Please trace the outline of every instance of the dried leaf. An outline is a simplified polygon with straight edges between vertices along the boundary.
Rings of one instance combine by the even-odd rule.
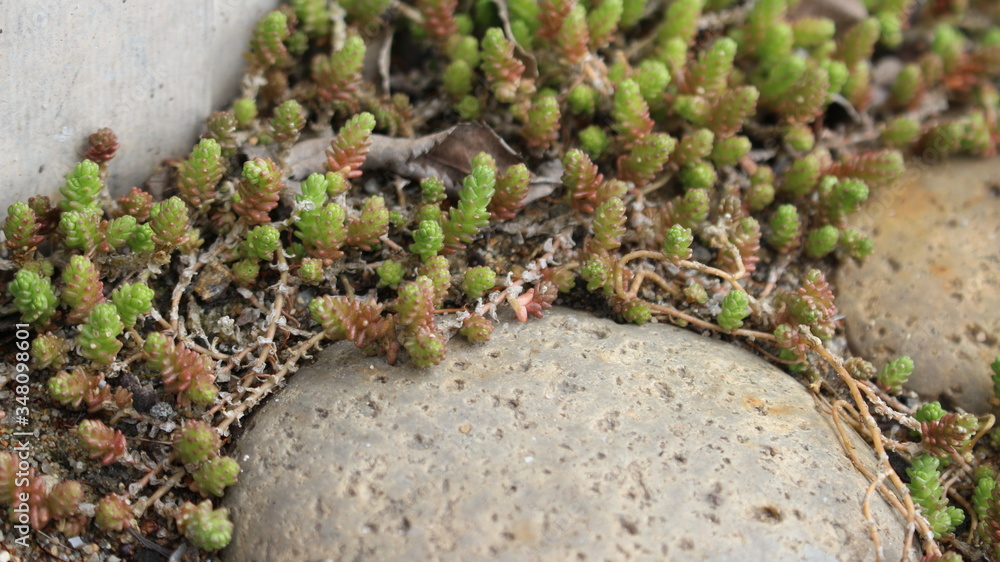
[[[868,17],[868,12],[862,0],[803,0],[789,13],[789,19],[793,20],[806,17],[828,18],[833,20],[839,33]]]
[[[462,181],[471,171],[470,160],[480,152],[486,152],[493,157],[501,171],[521,162],[518,154],[489,127],[480,123],[463,123],[440,132],[415,139],[372,135],[372,144],[362,169],[366,172],[390,172],[414,181],[433,176],[440,178],[451,196],[455,196]],[[288,161],[286,184],[281,200],[290,206],[299,190],[299,183],[312,173],[324,172],[325,151],[333,137],[325,136],[300,142],[293,146]],[[557,158],[540,164],[537,171],[533,174],[528,193],[524,200],[525,204],[549,196],[562,182],[562,164]]]
[[[477,153],[486,152],[494,158],[500,170],[521,162],[518,154],[487,125],[476,123],[463,123],[437,133],[414,139],[389,137],[382,135],[372,135],[372,145],[362,168],[364,172],[387,171],[409,179],[418,180],[432,176],[439,177],[447,189],[454,190],[471,171],[470,161]],[[310,174],[324,171],[325,151],[333,137],[322,137],[301,142],[294,146],[288,159],[291,179],[301,181]]]
[[[378,32],[367,44],[362,71],[362,79],[376,86],[377,93],[388,96],[390,95],[390,65],[395,26],[388,25],[380,28]]]
[[[562,177],[564,172],[564,168],[561,159],[554,158],[540,163],[537,169],[532,174],[528,192],[523,201],[524,204],[528,204],[536,200],[549,196],[558,187],[562,186]]]
[[[289,178],[298,181],[305,179],[311,173],[325,171],[324,167],[326,160],[326,151],[334,137],[330,136],[323,136],[298,142],[292,148],[286,160],[287,164],[283,171]],[[256,152],[269,153],[269,146],[251,146],[244,149],[248,157],[257,156]]]

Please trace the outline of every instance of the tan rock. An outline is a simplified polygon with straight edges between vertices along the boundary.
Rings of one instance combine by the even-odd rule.
[[[223,555],[230,561],[328,559],[340,560],[610,560],[639,559],[757,560],[862,560],[875,558],[860,508],[867,482],[845,457],[827,416],[819,413],[807,391],[793,379],[745,350],[667,325],[623,326],[582,313],[555,309],[543,320],[499,326],[491,343],[474,347],[453,341],[445,363],[429,370],[389,366],[380,358],[364,358],[348,343],[330,347],[255,415],[233,454],[243,467],[239,482],[225,497],[235,523],[234,539]],[[879,498],[872,504],[889,560],[900,558],[903,520]],[[856,443],[866,459],[873,460],[863,443]]]
[[[1000,221],[1000,160],[957,160],[933,167],[910,164],[911,171],[899,183],[873,192],[866,207],[852,220],[858,228],[874,238],[875,253],[864,265],[846,264],[838,276],[838,306],[845,315],[848,339],[856,353],[873,360],[878,368],[899,355],[911,355],[917,367],[907,386],[928,399],[941,399],[976,413],[988,412],[992,387],[989,364],[1000,351]]]

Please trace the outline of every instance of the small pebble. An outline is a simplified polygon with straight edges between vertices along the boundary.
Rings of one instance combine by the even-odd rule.
[[[150,408],[150,415],[159,419],[167,419],[176,415],[172,407],[168,404],[164,402],[157,402]]]

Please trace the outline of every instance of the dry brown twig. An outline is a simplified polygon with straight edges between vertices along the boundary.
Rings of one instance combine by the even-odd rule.
[[[284,380],[286,376],[295,370],[300,359],[302,359],[308,350],[321,343],[325,336],[324,332],[319,332],[303,342],[299,343],[292,351],[290,356],[278,371],[268,377],[266,381],[254,389],[248,395],[244,393],[235,408],[223,412],[224,419],[215,427],[223,436],[227,435],[229,426],[238,419],[250,408],[255,405]]]
[[[271,353],[276,352],[276,348],[273,342],[279,319],[283,319],[283,314],[285,306],[286,293],[290,289],[288,284],[289,278],[288,265],[283,251],[279,250],[277,253],[278,268],[280,272],[279,281],[277,285],[277,295],[272,305],[270,316],[271,318],[265,336],[260,341],[262,349],[255,364],[251,370],[255,372],[262,372],[264,362]]]
[[[907,519],[907,528],[903,546],[902,561],[908,560],[914,531],[918,529],[924,541],[924,551],[928,554],[941,554],[932,532],[924,518],[918,515],[908,489],[889,462],[886,446],[913,454],[916,444],[903,444],[888,439],[883,435],[872,414],[869,402],[877,413],[910,429],[918,429],[919,425],[913,418],[889,405],[870,385],[859,384],[845,369],[841,360],[831,353],[807,326],[799,326],[800,335],[812,351],[821,357],[837,374],[849,390],[853,404],[840,400],[829,407],[841,444],[852,463],[870,482],[862,501],[862,509],[876,552],[876,560],[882,560],[884,556],[883,547],[871,510],[871,500],[876,490]],[[629,291],[625,289],[625,266],[632,260],[644,258],[666,263],[672,261],[660,252],[642,250],[629,253],[616,261],[613,282],[616,296],[624,300],[636,298],[641,284],[648,279],[669,293],[671,289],[670,283],[657,273],[643,270],[635,273]],[[661,304],[648,303],[654,312],[677,318],[703,329],[759,340],[775,341],[774,334],[749,330],[726,331],[717,325]],[[875,454],[881,469],[878,473],[872,473],[861,461],[840,420],[840,410],[852,412],[851,417],[856,420],[854,428],[866,437]],[[678,260],[675,265],[718,277],[730,284],[733,290],[746,291],[738,281],[745,273],[742,267],[736,276],[693,260]],[[748,294],[756,312],[760,311],[758,301]],[[770,280],[764,291],[772,290],[776,283]],[[821,398],[813,388],[814,396]]]
[[[907,533],[904,541],[902,560],[908,560],[912,541],[912,528],[914,523],[924,537],[924,550],[926,554],[942,554],[935,541],[933,533],[923,518],[917,516],[912,498],[908,489],[890,463],[883,442],[883,435],[870,411],[857,382],[844,368],[841,360],[828,351],[820,340],[814,336],[804,327],[800,327],[803,336],[809,344],[811,349],[822,357],[829,365],[833,367],[847,386],[857,408],[879,462],[896,491],[892,493],[885,485],[880,485],[879,489],[886,498],[895,505],[900,499],[905,507],[903,511],[907,521]],[[857,468],[863,472],[870,480],[874,480],[873,476],[858,460],[856,456],[852,455],[852,460]]]

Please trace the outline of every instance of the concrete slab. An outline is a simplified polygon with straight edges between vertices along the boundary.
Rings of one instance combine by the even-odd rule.
[[[109,186],[115,195],[141,183],[164,158],[185,156],[202,130],[205,117],[212,111],[227,106],[237,94],[244,64],[242,56],[257,18],[278,5],[278,0],[177,0],[166,4],[119,0],[94,0],[78,3],[47,0],[28,2],[0,0],[0,132],[0,154],[4,155],[0,189],[0,221],[11,203],[38,194],[57,195],[64,177],[80,159],[88,136],[101,127],[110,127],[117,133],[122,148],[109,166]]]

